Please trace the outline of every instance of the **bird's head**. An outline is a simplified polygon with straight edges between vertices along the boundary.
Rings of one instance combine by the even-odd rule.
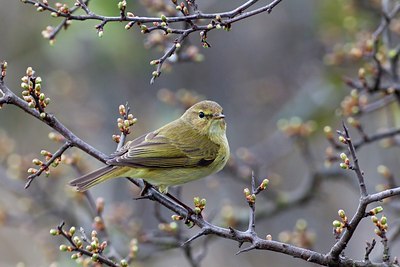
[[[226,128],[225,116],[224,116],[222,107],[217,103],[213,101],[205,100],[195,104],[191,107],[182,115],[181,119],[186,122],[190,124],[194,128],[198,130],[201,134],[208,135],[221,135],[225,134]]]

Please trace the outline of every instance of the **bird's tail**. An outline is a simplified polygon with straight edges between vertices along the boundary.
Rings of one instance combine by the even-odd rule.
[[[78,191],[82,192],[85,191],[95,185],[113,177],[117,176],[119,172],[119,168],[115,166],[108,165],[104,167],[103,167],[85,175],[75,179],[69,182],[69,185],[74,186],[76,187]]]

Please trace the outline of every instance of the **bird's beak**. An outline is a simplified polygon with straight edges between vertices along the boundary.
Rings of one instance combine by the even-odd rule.
[[[215,119],[221,119],[225,118],[225,115],[223,114],[214,114],[213,117]]]

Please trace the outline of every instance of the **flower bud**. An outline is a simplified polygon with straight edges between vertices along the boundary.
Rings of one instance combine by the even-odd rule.
[[[346,160],[348,158],[346,154],[344,153],[342,153],[341,152],[340,157],[342,160]]]
[[[67,251],[67,246],[63,244],[64,245],[60,245],[59,250],[64,252]]]
[[[346,217],[345,212],[344,210],[340,209],[338,212],[339,217],[343,219],[344,218]]]
[[[378,218],[375,216],[371,216],[371,221],[376,224],[378,222]]]

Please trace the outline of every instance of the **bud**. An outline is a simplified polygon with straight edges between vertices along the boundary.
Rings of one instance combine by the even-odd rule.
[[[184,218],[182,216],[178,215],[172,215],[171,218],[172,220],[177,221],[181,220]]]
[[[250,190],[247,188],[245,188],[244,191],[243,191],[246,197],[250,195]]]
[[[374,231],[376,235],[381,236],[382,236],[382,233],[380,229],[376,228],[375,227]]]
[[[348,169],[349,168],[347,164],[343,163],[340,163],[340,167],[343,169]]]
[[[72,226],[69,231],[69,235],[72,236],[75,234],[76,230],[77,229],[73,226]]]
[[[378,218],[375,216],[371,216],[371,221],[376,224],[378,222]]]
[[[347,144],[347,142],[346,138],[340,135],[339,138],[338,138],[341,143],[346,144]]]
[[[43,163],[43,162],[36,158],[32,160],[32,163],[35,165],[41,166]]]
[[[132,12],[128,12],[126,13],[127,17],[135,17],[135,16]]]
[[[344,153],[342,153],[341,152],[340,157],[342,160],[346,160],[348,158],[346,154]]]
[[[26,71],[26,75],[29,77],[33,75],[34,71],[33,71],[32,67],[28,67]]]
[[[54,17],[58,17],[58,13],[56,12],[51,12],[51,16]]]
[[[79,257],[77,253],[75,253],[71,255],[71,259],[74,260],[78,259],[78,257]]]
[[[181,44],[180,43],[176,43],[175,46],[177,49],[181,47]]]
[[[193,201],[195,206],[199,206],[200,202],[200,198],[198,197],[194,197]]]
[[[338,228],[342,227],[342,223],[340,221],[336,220],[334,220],[332,224],[334,226],[332,227]]]
[[[268,184],[269,184],[269,180],[268,179],[264,179],[260,185],[260,187],[259,185],[260,189],[265,190]]]
[[[124,105],[120,105],[119,108],[119,112],[121,116],[124,116],[126,113],[126,109]]]
[[[380,219],[380,223],[383,225],[386,225],[387,223],[387,217],[386,216],[382,216],[381,221]]]
[[[376,207],[369,212],[372,213],[374,215],[375,215],[382,212],[383,211],[383,207],[381,206],[377,206],[379,207]]]
[[[35,82],[37,84],[41,84],[42,80],[41,77],[36,77]]]
[[[50,229],[50,234],[54,236],[58,235],[59,234],[58,230],[54,229]]]
[[[27,171],[28,174],[33,174],[37,173],[37,169],[33,168],[29,168]]]
[[[346,217],[345,212],[344,210],[340,209],[338,212],[339,217],[343,219]]]
[[[140,29],[141,29],[143,33],[148,31],[148,29],[146,25],[144,24],[143,23],[140,27]]]
[[[167,19],[165,15],[163,13],[161,16],[161,19],[163,22],[167,22]]]
[[[60,245],[59,250],[64,252],[67,251],[67,246],[63,244],[64,245]]]
[[[121,267],[128,267],[128,262],[124,259],[123,258],[120,262]]]
[[[97,262],[99,257],[100,256],[96,253],[93,253],[91,259],[93,262]]]
[[[21,84],[21,88],[25,89],[29,89],[29,87],[28,83],[22,82]]]
[[[201,213],[201,209],[199,207],[195,207],[194,210],[195,215],[196,214],[200,214]]]
[[[159,76],[159,72],[157,71],[153,71],[152,74],[153,77],[158,77]]]

